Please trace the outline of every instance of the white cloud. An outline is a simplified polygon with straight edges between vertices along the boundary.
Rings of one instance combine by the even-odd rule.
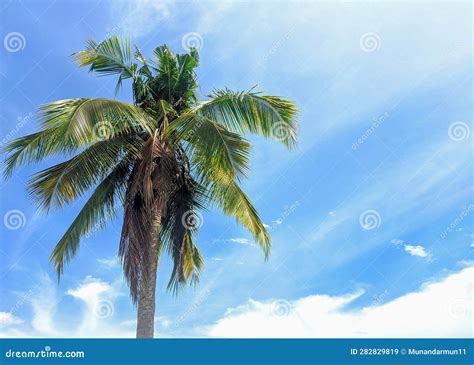
[[[403,240],[397,239],[392,239],[391,242],[395,244],[403,247],[406,252],[413,256],[423,257],[427,257],[428,259],[432,255],[428,252],[426,250],[423,246],[419,245],[413,245],[405,243]]]
[[[420,245],[415,246],[411,245],[405,245],[404,247],[405,251],[409,253],[410,255],[415,256],[424,257],[428,257],[429,255],[429,253],[427,253],[424,247]]]
[[[12,313],[8,312],[0,312],[0,326],[5,327],[22,323],[23,321],[19,318],[13,315]]]
[[[68,290],[67,294],[79,299],[83,300],[87,304],[91,303],[92,304],[100,298],[102,294],[112,291],[112,289],[110,285],[98,279],[96,279],[91,276],[87,276],[83,283],[80,284],[78,288]]]
[[[358,310],[345,311],[344,307],[363,295],[363,291],[341,296],[315,295],[302,298],[291,302],[283,301],[276,302],[282,309],[275,309],[275,302],[262,302],[251,300],[246,304],[236,308],[229,308],[224,316],[212,325],[200,328],[198,334],[202,336],[219,337],[467,337],[471,335],[472,298],[473,294],[472,278],[474,274],[472,266],[436,282],[425,283],[418,292],[409,293],[382,305],[375,304]],[[56,292],[49,287],[48,281],[43,279],[43,285],[46,295],[35,295],[33,308],[34,314],[30,328],[25,327],[26,321],[4,312],[0,312],[1,337],[135,337],[135,319],[119,319],[106,305],[105,312],[96,306],[105,303],[115,303],[115,298],[119,295],[116,285],[88,276],[76,288],[68,290],[66,294],[81,301],[85,306],[83,311],[79,313],[79,325],[58,328],[65,323],[57,320],[58,298]],[[162,336],[173,323],[167,317],[155,317],[155,324],[158,331]],[[46,297],[52,305],[46,306]]]
[[[120,283],[110,284],[94,277],[87,276],[81,284],[75,289],[68,290],[67,294],[82,301],[85,306],[82,315],[82,320],[78,329],[76,335],[80,337],[84,336],[89,337],[93,334],[98,337],[120,336],[115,331],[114,326],[115,300],[120,294],[118,285]]]
[[[472,299],[473,293],[472,278],[474,274],[474,268],[470,267],[436,282],[425,283],[418,292],[412,292],[381,305],[374,305],[352,311],[344,311],[343,307],[363,294],[360,292],[343,296],[314,295],[302,298],[292,302],[287,302],[287,311],[275,311],[275,304],[250,300],[247,304],[227,311],[225,316],[212,325],[203,329],[204,335],[214,337],[307,337],[314,338],[327,337],[331,338],[358,337],[373,337],[377,338],[396,337],[472,337]]]

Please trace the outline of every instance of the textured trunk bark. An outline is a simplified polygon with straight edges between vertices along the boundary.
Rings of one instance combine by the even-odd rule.
[[[155,295],[157,271],[158,260],[157,251],[157,242],[156,235],[153,234],[150,244],[153,255],[150,260],[150,266],[146,275],[141,278],[140,291],[137,313],[137,325],[136,338],[153,338],[154,334],[155,299]],[[159,232],[159,222],[156,228],[155,232]]]

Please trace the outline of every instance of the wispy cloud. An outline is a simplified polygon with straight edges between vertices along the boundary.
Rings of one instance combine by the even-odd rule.
[[[246,238],[242,237],[238,237],[234,238],[230,238],[215,240],[214,242],[234,243],[236,244],[250,246],[255,246],[255,243],[252,241]]]
[[[227,241],[230,242],[245,245],[254,245],[251,241],[245,238],[232,238]]]
[[[114,1],[109,3],[111,7],[112,19],[115,21],[109,25],[108,33],[113,34],[122,34],[131,37],[138,37],[146,35],[155,30],[160,23],[171,15],[172,2],[164,0],[137,0],[132,2],[126,1]]]
[[[0,314],[0,320],[3,316],[4,322],[9,324],[8,328],[2,329],[0,333],[0,337],[7,337],[11,335],[17,337],[133,337],[135,333],[133,329],[125,327],[120,324],[123,320],[119,320],[115,310],[116,299],[122,295],[120,288],[121,279],[110,283],[88,275],[77,287],[67,290],[65,294],[58,293],[56,286],[46,273],[40,273],[39,278],[42,290],[35,290],[28,303],[31,307],[33,312],[31,320]],[[83,307],[77,318],[80,321],[71,325],[58,320],[61,309],[60,303],[66,300],[68,296],[79,300]]]
[[[38,283],[38,287],[33,291],[37,294],[31,297],[31,305],[33,309],[33,317],[31,323],[34,333],[38,336],[53,337],[60,336],[60,331],[57,330],[54,320],[54,316],[57,310],[57,304],[59,300],[56,286],[48,275],[44,272],[39,274]]]
[[[120,262],[118,257],[116,256],[112,256],[114,257],[106,258],[101,258],[97,259],[98,264],[108,269],[112,269],[120,267]]]

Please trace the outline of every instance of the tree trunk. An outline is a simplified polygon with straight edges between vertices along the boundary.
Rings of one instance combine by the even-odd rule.
[[[137,313],[137,323],[136,338],[153,338],[154,336],[155,297],[156,282],[158,261],[157,248],[157,239],[155,234],[152,234],[150,241],[152,257],[150,259],[150,266],[146,274],[142,276],[140,284],[140,290]],[[155,228],[155,232],[159,232],[159,222]]]

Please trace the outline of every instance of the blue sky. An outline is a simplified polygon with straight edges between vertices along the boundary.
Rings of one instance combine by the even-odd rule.
[[[169,261],[163,259],[158,277],[156,336],[295,337],[471,336],[473,260],[472,137],[472,5],[468,2],[384,2],[377,4],[361,2],[247,2],[81,1],[41,1],[3,1],[1,11],[1,142],[35,131],[38,126],[34,114],[41,103],[75,97],[114,97],[115,78],[100,78],[74,65],[69,54],[82,49],[89,36],[99,40],[113,34],[129,36],[146,54],[165,42],[176,52],[182,52],[190,34],[200,48],[199,93],[203,99],[214,87],[247,90],[255,85],[266,93],[294,99],[300,111],[298,148],[290,153],[276,143],[249,136],[253,144],[251,172],[245,186],[273,236],[273,252],[267,263],[247,232],[214,210],[204,212],[198,243],[207,261],[200,285],[173,297],[165,289],[170,269]],[[116,259],[121,220],[112,222],[107,229],[82,241],[80,253],[68,266],[59,285],[48,260],[50,252],[77,213],[83,200],[46,216],[37,213],[25,190],[25,182],[35,171],[61,160],[54,158],[38,166],[29,166],[17,171],[11,179],[1,182],[0,311],[0,336],[133,337],[135,313]],[[125,85],[118,99],[130,101],[130,94]]]

